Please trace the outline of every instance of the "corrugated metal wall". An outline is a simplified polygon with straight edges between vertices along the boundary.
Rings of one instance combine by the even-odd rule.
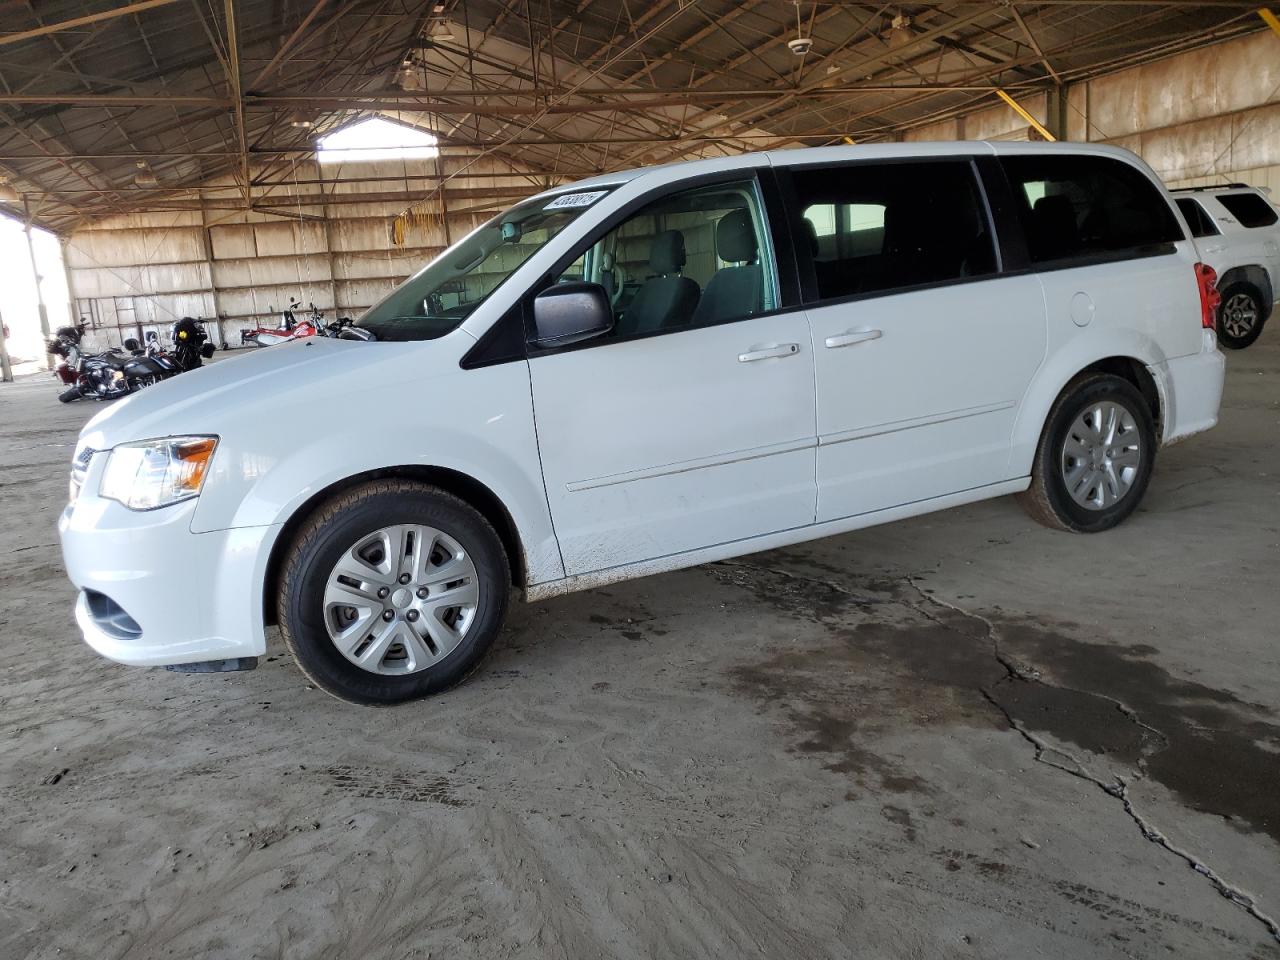
[[[1280,189],[1280,38],[1268,30],[1066,87],[1065,140],[1112,143],[1140,154],[1173,187],[1237,180]],[[1007,106],[997,104],[971,114],[912,129],[903,138],[909,140],[991,139],[1027,139],[1028,125]],[[1020,99],[1023,106],[1041,122],[1049,122],[1047,97],[1039,95]]]
[[[359,182],[353,178],[393,176],[409,163],[345,164],[335,170],[308,161],[269,194],[255,189],[255,203],[270,201],[283,216],[226,209],[237,193],[229,180],[209,184],[203,205],[187,200],[192,209],[110,218],[74,233],[65,243],[65,256],[77,314],[89,320],[92,347],[98,348],[154,328],[161,332],[178,317],[192,316],[219,321],[216,339],[238,346],[240,328],[272,321],[294,296],[305,306],[313,302],[327,317],[356,315],[437,254],[449,238],[457,239],[505,204],[466,198],[504,191],[518,197],[543,189],[539,179],[492,160],[474,163],[450,182],[450,213],[431,225],[409,230],[402,247],[391,243],[390,222],[412,200],[431,193],[438,181],[407,175],[392,182]],[[376,193],[380,199],[372,202],[343,202],[360,193]],[[464,161],[443,159],[445,174]],[[435,161],[415,161],[434,172]]]

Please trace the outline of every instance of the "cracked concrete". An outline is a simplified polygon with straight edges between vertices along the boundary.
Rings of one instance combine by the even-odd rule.
[[[1167,957],[1280,958],[1274,919],[1280,909],[1280,656],[1275,645],[1275,563],[1280,552],[1279,345],[1265,336],[1253,350],[1232,357],[1222,427],[1161,454],[1145,507],[1123,528],[1101,537],[1075,537],[1039,529],[1006,500],[515,609],[510,628],[474,679],[450,695],[390,712],[352,709],[311,690],[277,646],[255,673],[193,677],[118,667],[96,658],[77,640],[52,532],[75,430],[95,407],[60,407],[43,380],[0,387],[0,665],[7,681],[1,689],[0,956],[7,957],[512,957]]]

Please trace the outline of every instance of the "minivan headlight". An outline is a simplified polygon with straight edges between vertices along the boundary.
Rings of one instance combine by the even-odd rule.
[[[100,486],[100,496],[117,501],[134,510],[151,510],[198,496],[219,438],[208,436],[180,436],[118,445],[111,450]]]

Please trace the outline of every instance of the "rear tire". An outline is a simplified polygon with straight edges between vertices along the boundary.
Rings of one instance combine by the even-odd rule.
[[[1083,374],[1067,385],[1049,413],[1033,462],[1031,487],[1017,496],[1018,501],[1035,520],[1050,528],[1081,533],[1103,532],[1119,524],[1136,509],[1149,483],[1156,450],[1154,418],[1146,400],[1131,383],[1108,373]]]
[[[415,482],[391,479],[365,483],[326,502],[302,525],[284,557],[278,587],[280,629],[301,670],[314,684],[339,699],[358,704],[389,705],[435,694],[461,682],[477,667],[501,628],[510,594],[509,564],[501,540],[488,521],[467,503],[439,489]]]
[[[1245,281],[1236,281],[1226,286],[1221,292],[1221,298],[1216,325],[1219,343],[1229,349],[1245,349],[1257,340],[1265,322],[1265,305],[1258,289],[1252,284]]]

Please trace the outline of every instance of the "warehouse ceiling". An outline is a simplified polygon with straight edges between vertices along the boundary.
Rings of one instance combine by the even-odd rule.
[[[892,139],[906,129],[993,104],[996,87],[1017,98],[1264,27],[1249,3],[1223,0],[1012,3],[986,0],[892,4],[771,0],[486,0],[421,4],[395,0],[163,0],[18,3],[0,1],[0,172],[22,198],[7,207],[63,232],[90,218],[198,203],[274,209],[258,187],[288,182],[300,158],[310,158],[317,135],[377,112],[435,133],[448,156],[495,157],[545,183],[641,164],[774,147]],[[236,184],[213,194],[199,187],[220,176]],[[367,180],[368,197],[386,198],[388,185]]]

